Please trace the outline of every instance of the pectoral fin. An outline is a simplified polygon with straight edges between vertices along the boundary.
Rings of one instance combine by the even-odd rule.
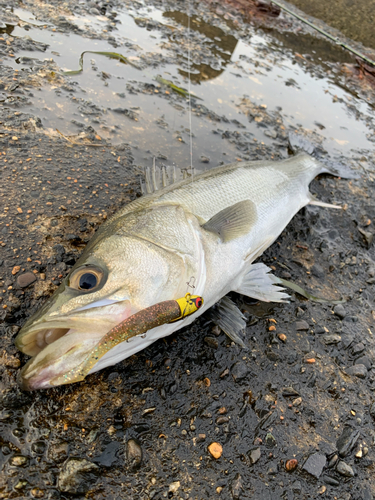
[[[288,302],[289,295],[283,292],[284,288],[275,285],[282,283],[280,279],[269,272],[272,270],[262,263],[257,263],[251,265],[249,270],[243,279],[239,287],[235,291],[244,295],[267,302]]]
[[[255,204],[249,200],[245,200],[224,209],[216,214],[207,222],[202,227],[206,230],[218,234],[224,243],[231,240],[247,234],[257,221],[257,212]]]
[[[210,309],[210,314],[212,321],[224,331],[228,336],[232,340],[244,348],[247,348],[243,341],[246,324],[244,316],[234,303],[225,295],[217,304]]]

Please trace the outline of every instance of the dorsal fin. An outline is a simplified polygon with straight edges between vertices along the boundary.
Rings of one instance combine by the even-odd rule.
[[[154,158],[152,167],[145,167],[144,172],[144,180],[141,181],[141,186],[142,194],[145,195],[152,194],[159,190],[163,188],[171,185],[175,183],[177,178],[176,171],[174,166],[164,166],[158,167],[155,163],[155,158]]]

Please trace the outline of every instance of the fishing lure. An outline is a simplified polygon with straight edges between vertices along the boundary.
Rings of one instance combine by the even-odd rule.
[[[167,323],[175,322],[192,314],[202,307],[204,298],[188,293],[184,297],[174,300],[163,301],[140,311],[131,316],[110,330],[100,341],[95,348],[86,359],[77,367],[54,380],[54,385],[68,384],[81,381],[85,378],[101,357],[118,344],[122,342],[127,341],[136,336],[144,334],[149,330]]]

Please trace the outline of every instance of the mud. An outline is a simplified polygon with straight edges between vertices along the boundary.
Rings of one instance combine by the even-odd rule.
[[[189,125],[187,100],[156,80],[157,74],[187,89],[187,15],[185,2],[52,2],[0,2],[3,24],[0,36],[0,125],[1,181],[0,188],[0,301],[1,329],[0,498],[67,498],[212,499],[298,499],[317,498],[367,500],[374,497],[375,428],[374,253],[374,98],[372,74],[364,74],[351,56],[290,18],[263,11],[250,17],[238,7],[191,2],[191,91],[202,100],[192,98],[193,163],[197,171],[233,161],[285,158],[288,154],[288,132],[296,130],[307,135],[317,147],[321,160],[332,166],[346,165],[360,176],[353,180],[323,176],[312,182],[311,191],[322,201],[344,205],[343,211],[307,207],[297,214],[274,245],[261,258],[275,273],[326,299],[346,298],[341,306],[311,302],[294,293],[288,305],[259,304],[233,293],[232,298],[248,316],[247,351],[232,343],[203,316],[187,329],[158,342],[142,352],[75,385],[31,393],[19,391],[16,375],[27,359],[13,347],[14,336],[25,321],[57,288],[98,226],[117,209],[141,194],[140,185],[143,169],[156,157],[158,164],[174,164],[183,169],[189,167]],[[81,75],[64,76],[63,70],[75,70],[82,51],[116,51],[131,59],[135,66],[87,53]]]

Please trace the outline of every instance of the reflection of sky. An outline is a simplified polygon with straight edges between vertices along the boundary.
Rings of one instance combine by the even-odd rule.
[[[237,44],[237,39],[233,36],[224,32],[221,28],[209,24],[196,16],[191,16],[190,21],[186,13],[175,11],[171,12],[164,12],[163,17],[167,20],[172,20],[176,23],[186,28],[190,25],[191,32],[197,32],[203,35],[206,39],[203,43],[205,47],[210,49],[209,61],[198,64],[193,60],[191,64],[191,81],[196,83],[218,77],[222,73],[229,62]],[[187,78],[189,72],[179,69],[179,73]],[[220,69],[212,68],[217,65],[221,68]],[[173,36],[168,38],[173,42]],[[210,41],[208,45],[207,39]]]
[[[241,78],[234,76],[230,70],[226,71],[215,82],[207,82],[198,92],[203,97],[207,107],[214,106],[218,90],[212,90],[213,86],[226,89],[226,103],[237,102],[239,97],[247,94],[254,103],[266,104],[269,109],[282,108],[282,114],[286,123],[295,125],[301,123],[305,128],[314,129],[317,121],[327,128],[319,132],[328,139],[336,141],[336,145],[342,152],[355,147],[371,147],[370,143],[366,140],[365,135],[369,131],[364,123],[350,116],[346,106],[337,102],[333,104],[333,95],[342,98],[352,97],[341,88],[332,84],[325,78],[317,79],[306,72],[297,64],[293,65],[289,59],[279,59],[277,65],[266,71],[259,67],[259,72],[254,74],[254,67],[248,63],[241,61],[240,56],[244,55],[255,60],[257,56],[256,51],[240,40],[232,57],[232,63],[239,62],[245,70],[253,74]],[[297,82],[299,88],[285,85],[285,81],[292,78]],[[220,113],[227,113],[227,106],[221,105]]]
[[[288,49],[288,37],[273,38],[272,32],[266,33],[249,29],[249,42],[245,43],[217,27],[211,26],[197,18],[195,23],[191,22],[191,29],[196,31],[210,51],[211,71],[207,76],[207,65],[196,65],[193,69],[198,85],[192,83],[192,91],[203,99],[202,104],[220,116],[224,116],[230,121],[213,121],[203,117],[192,116],[193,146],[193,162],[203,169],[206,165],[200,163],[201,155],[211,158],[210,166],[234,161],[240,154],[235,145],[221,138],[221,131],[249,133],[257,140],[268,144],[273,141],[264,135],[265,130],[250,122],[237,106],[243,96],[247,96],[256,105],[265,104],[270,112],[280,107],[285,126],[301,124],[305,128],[315,130],[326,139],[324,145],[328,151],[336,150],[348,155],[351,149],[373,149],[373,145],[365,138],[369,131],[363,121],[356,120],[344,103],[333,102],[333,96],[349,101],[367,115],[373,114],[367,104],[351,96],[326,76],[318,79],[298,64],[292,64],[299,39],[291,37],[291,50]],[[84,73],[70,78],[78,84],[74,94],[47,86],[34,94],[30,108],[23,110],[41,117],[44,126],[52,132],[57,128],[66,135],[80,132],[71,120],[93,126],[100,136],[114,143],[126,142],[137,148],[132,151],[138,164],[150,164],[153,156],[159,153],[168,157],[168,162],[186,166],[189,157],[187,101],[175,97],[169,101],[160,97],[161,93],[172,91],[162,87],[157,95],[129,92],[126,85],[131,81],[136,90],[140,82],[159,86],[153,79],[158,74],[180,86],[187,88],[187,80],[180,75],[186,70],[186,58],[182,50],[181,67],[171,64],[143,71],[96,54],[86,54],[84,60]],[[104,40],[83,38],[75,34],[65,34],[38,27],[41,23],[30,17],[30,13],[21,9],[15,11],[23,20],[30,23],[28,31],[19,26],[15,27],[12,36],[29,36],[37,41],[50,44],[45,52],[25,52],[18,55],[42,59],[51,57],[62,69],[78,69],[78,60],[82,51],[116,51],[128,57],[136,58],[146,52],[169,54],[168,49],[161,48],[166,39],[160,30],[144,27],[138,18],[146,17],[171,26],[176,33],[187,23],[186,15],[159,11],[146,8],[136,13],[120,12],[117,17],[121,22],[111,34],[120,43],[116,50]],[[80,26],[101,32],[107,21],[101,16],[69,18]],[[307,53],[311,44],[333,59],[346,57],[333,51],[325,44],[314,44],[312,39],[301,36],[301,53]],[[104,111],[92,116],[81,112],[72,99],[72,95],[83,103],[89,100]],[[110,110],[118,107],[136,110],[138,121],[133,121]],[[22,71],[23,65],[7,59],[6,63]],[[139,51],[125,45],[127,39],[139,46]],[[297,85],[286,86],[285,81],[294,79]],[[109,74],[110,78],[102,80],[101,71]],[[327,128],[320,130],[314,122],[322,124]],[[241,128],[230,120],[235,120],[247,128]],[[167,124],[166,128],[160,126],[160,119]]]

